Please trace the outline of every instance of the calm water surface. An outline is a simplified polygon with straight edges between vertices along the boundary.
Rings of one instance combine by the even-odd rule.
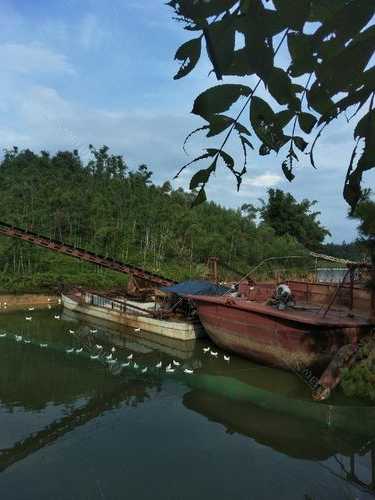
[[[229,364],[224,361],[221,351],[216,359],[201,351],[210,341],[185,344],[129,331],[120,335],[115,326],[62,312],[60,321],[53,319],[58,310],[32,311],[32,321],[25,321],[26,312],[0,312],[0,500],[85,499],[313,499],[372,499],[371,483],[375,478],[375,409],[346,399],[339,394],[328,404],[312,403],[308,386],[295,375],[254,364],[233,356]],[[119,363],[108,364],[102,355],[100,360],[91,360],[89,356],[97,351],[96,344],[102,345],[106,356],[115,347],[114,357]],[[172,375],[154,367],[161,360],[164,367],[174,359],[180,363]],[[121,367],[131,353],[139,368]],[[66,353],[67,348],[85,348],[81,353]],[[184,366],[195,370],[193,375],[183,373]],[[148,366],[146,374],[140,371]]]

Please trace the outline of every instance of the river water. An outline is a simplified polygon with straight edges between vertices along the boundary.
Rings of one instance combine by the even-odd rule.
[[[272,369],[232,356],[229,363],[223,359],[223,353],[206,340],[190,343],[181,343],[131,331],[120,334],[115,326],[55,309],[39,311],[0,312],[0,500],[85,499],[283,499],[292,500],[372,498],[371,482],[375,480],[375,409],[357,401],[348,401],[339,393],[328,403],[312,403],[308,385],[294,374]],[[180,364],[173,373],[165,373],[164,367],[175,360]],[[219,353],[217,358],[202,351],[207,345]],[[110,354],[113,346],[116,362],[110,363],[103,357]],[[121,366],[132,353],[133,359],[128,367]],[[98,352],[104,353],[97,359],[90,359]],[[194,374],[184,373],[185,368],[194,370]],[[82,347],[82,352],[65,352]],[[155,368],[161,360],[163,369]],[[104,346],[99,352],[95,344]]]

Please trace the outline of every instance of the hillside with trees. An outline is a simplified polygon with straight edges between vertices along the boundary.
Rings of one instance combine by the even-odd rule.
[[[267,202],[260,211],[261,221],[256,222],[257,209],[248,204],[236,210],[224,208],[211,201],[192,208],[195,193],[172,189],[169,181],[160,186],[153,184],[151,170],[145,164],[132,171],[121,156],[111,154],[106,146],[96,149],[91,146],[92,159],[85,165],[76,151],[64,151],[51,155],[43,150],[39,155],[29,150],[19,151],[15,148],[6,152],[0,166],[0,200],[1,220],[68,243],[128,262],[179,280],[191,277],[202,277],[206,272],[205,264],[208,256],[217,256],[226,266],[244,273],[253,265],[268,257],[304,254],[308,239],[301,239],[286,226],[281,230],[267,211]],[[0,241],[0,288],[11,290],[39,289],[59,285],[79,284],[85,286],[108,287],[124,284],[127,277],[35,247],[23,242],[2,237]],[[307,221],[317,233],[313,246],[317,248],[327,232],[316,219],[317,215],[308,214],[311,204],[304,201],[305,214],[299,210],[301,229]]]

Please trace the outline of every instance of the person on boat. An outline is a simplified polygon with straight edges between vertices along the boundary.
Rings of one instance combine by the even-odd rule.
[[[287,308],[295,305],[294,297],[288,285],[281,281],[277,286],[273,296],[273,299],[271,304],[278,308],[279,310],[283,310]]]

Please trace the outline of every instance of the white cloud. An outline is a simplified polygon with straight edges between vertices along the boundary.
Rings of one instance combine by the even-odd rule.
[[[186,135],[203,123],[190,113],[192,99],[211,84],[215,85],[214,76],[208,77],[210,66],[207,57],[203,57],[196,70],[187,79],[171,82],[178,65],[173,60],[174,49],[188,37],[179,24],[171,21],[172,11],[161,7],[161,3],[148,0],[115,1],[105,4],[96,0],[65,0],[65,16],[52,10],[44,15],[42,24],[39,15],[24,15],[13,0],[4,0],[0,14],[0,55],[2,62],[2,77],[0,81],[0,148],[15,146],[36,150],[78,149],[86,161],[88,144],[107,144],[115,154],[123,154],[130,167],[146,162],[154,172],[154,182],[162,182],[173,177],[182,165],[202,153],[202,147],[218,147],[218,137],[209,140],[197,133],[188,144],[189,157],[185,157],[181,147]],[[334,233],[337,240],[350,239],[354,236],[353,223],[345,219],[346,210],[341,191],[352,146],[352,134],[344,121],[335,120],[321,139],[316,150],[317,171],[311,168],[307,156],[300,154],[301,163],[293,183],[288,183],[281,174],[280,164],[285,157],[261,157],[255,152],[249,152],[248,172],[237,194],[235,178],[221,165],[208,187],[209,198],[226,206],[237,207],[246,202],[256,203],[258,197],[265,197],[266,189],[276,186],[289,191],[299,200],[305,197],[318,200],[322,220]],[[186,170],[173,184],[188,189],[190,177],[197,170],[206,166],[203,162]],[[243,161],[236,137],[228,146],[236,163]],[[71,62],[80,70],[74,79],[66,78],[75,71]],[[373,185],[374,175],[369,172],[366,182]],[[229,78],[226,83],[243,83],[241,79]],[[258,88],[258,96],[265,97],[264,89]],[[255,77],[249,77],[247,84],[253,86]],[[101,49],[100,57],[90,51]],[[104,72],[103,63],[110,71]],[[103,64],[95,64],[99,59]]]
[[[3,70],[8,72],[26,74],[57,72],[62,73],[74,73],[74,69],[63,54],[59,54],[40,44],[35,43],[28,45],[20,43],[4,43],[0,45],[0,58]]]
[[[284,179],[279,175],[270,173],[269,171],[264,174],[262,174],[255,177],[248,177],[244,178],[242,185],[246,187],[268,188],[273,187],[280,183]]]
[[[195,156],[186,158],[181,147],[185,132],[193,128],[195,118],[182,111],[155,110],[121,106],[114,108],[97,108],[66,97],[54,88],[34,85],[26,91],[10,94],[7,89],[9,108],[6,116],[12,118],[0,121],[1,148],[16,145],[22,148],[28,147],[36,151],[46,149],[52,152],[61,149],[78,149],[83,159],[88,160],[88,144],[98,145],[107,144],[115,154],[123,154],[126,162],[133,168],[142,163],[147,163],[153,171],[155,182],[160,183],[172,179],[180,167]],[[289,191],[299,200],[305,197],[319,200],[318,208],[322,210],[321,221],[333,232],[335,240],[346,239],[350,241],[354,236],[354,224],[345,218],[346,209],[341,193],[343,170],[339,179],[336,171],[322,167],[319,172],[311,168],[301,168],[294,182],[290,184],[285,182],[277,163],[274,167],[269,164],[269,159],[259,159],[255,153],[251,158],[252,169],[244,179],[239,193],[236,192],[234,180],[224,167],[219,170],[208,186],[209,198],[226,206],[237,207],[246,202],[256,203],[258,197],[265,197],[266,188],[278,186]],[[188,169],[172,184],[188,189],[190,178],[195,169]],[[196,164],[196,169],[204,166]]]
[[[13,98],[12,109],[8,111],[13,115],[12,128],[1,139],[3,148],[17,145],[21,148],[28,147],[36,150],[43,149],[55,150],[61,148],[78,149],[86,161],[89,143],[99,146],[106,143],[115,153],[123,153],[127,161],[135,165],[146,162],[154,169],[158,179],[164,181],[166,176],[173,177],[181,163],[183,156],[181,147],[182,141],[181,131],[189,128],[188,117],[181,114],[164,113],[138,110],[120,110],[114,111],[84,106],[77,102],[64,98],[56,89],[44,86],[33,86],[28,91]],[[22,137],[24,129],[32,131],[31,135]]]

